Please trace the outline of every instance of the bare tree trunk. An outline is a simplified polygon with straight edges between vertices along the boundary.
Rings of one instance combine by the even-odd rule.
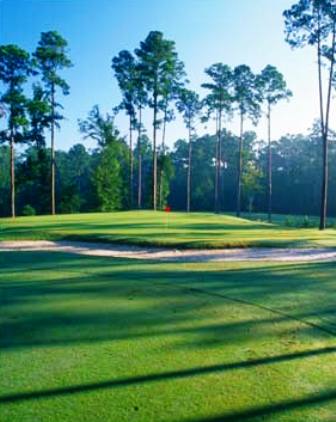
[[[14,137],[13,130],[11,130],[10,141],[10,172],[11,178],[10,176],[11,196],[11,214],[12,218],[16,218],[15,199],[15,160],[14,141]]]
[[[141,209],[142,205],[142,162],[141,141],[141,137],[142,131],[141,127],[142,123],[142,109],[140,105],[139,110],[139,118],[138,139],[138,146],[137,144],[138,150],[138,192],[137,203],[138,209]]]
[[[320,14],[319,5],[318,8],[318,42],[317,46],[318,64],[318,73],[319,91],[320,113],[320,120],[322,137],[324,134],[324,114],[323,103],[324,105],[323,96],[323,90],[322,75],[322,71],[321,50],[321,46],[320,29],[321,31],[320,22]]]
[[[218,141],[219,137],[218,138],[219,128],[219,113],[217,113],[216,118],[216,132],[217,138],[216,142],[215,155],[215,181],[214,202],[214,212],[216,213],[218,209],[219,181],[219,174],[218,170],[219,166],[219,145]]]
[[[159,194],[158,203],[159,209],[162,209],[163,205],[163,179],[164,175],[163,166],[163,158],[161,155],[161,160],[159,160],[159,163],[161,167],[159,173],[159,182],[158,180],[159,188]]]
[[[189,117],[189,144],[188,159],[188,163],[187,182],[187,210],[188,214],[190,212],[191,204],[191,175],[192,155],[192,145],[191,126],[191,122]]]
[[[165,104],[164,113],[163,125],[162,134],[162,147],[164,150],[165,144],[166,129],[167,117],[167,104]]]
[[[323,167],[322,184],[321,205],[320,226],[320,230],[324,230],[326,227],[327,218],[328,198],[328,189],[329,167],[329,144],[328,140],[329,130],[330,106],[331,102],[332,82],[333,77],[334,73],[334,61],[336,38],[336,22],[333,27],[332,44],[332,55],[330,67],[328,90],[327,98],[326,113],[325,120],[323,125],[324,131],[322,132],[323,146]],[[319,66],[320,94],[320,99],[322,98],[321,67],[321,52],[320,39],[318,45]]]
[[[330,113],[331,99],[332,90],[334,73],[335,58],[336,40],[336,23],[335,21],[333,29],[332,42],[332,57],[330,65],[329,80],[328,84],[327,103],[326,109],[325,126],[325,131],[327,140],[328,140],[329,128]]]
[[[271,224],[272,220],[272,195],[273,191],[272,174],[272,152],[271,131],[271,105],[269,101],[268,103],[268,116],[267,114],[268,122],[268,220]]]
[[[244,116],[243,112],[241,112],[240,117],[240,131],[239,146],[239,150],[238,155],[239,153],[238,162],[238,170],[237,191],[237,208],[236,213],[237,217],[240,217],[241,211],[241,203],[242,181],[242,177],[241,173],[242,173],[243,158],[242,154],[243,150],[243,142],[244,120]]]
[[[253,209],[253,205],[254,199],[253,197],[249,197],[249,213],[251,216]]]
[[[54,84],[52,84],[51,91],[51,118],[52,116],[51,123],[51,214],[54,215],[56,214],[56,210],[55,187],[55,170],[56,172],[55,165],[55,88]]]
[[[222,186],[221,173],[221,167],[222,161],[221,163],[222,155],[222,134],[221,127],[222,121],[221,123],[222,118],[222,114],[221,103],[220,105],[219,117],[218,128],[218,176],[217,178],[218,182],[218,186],[217,193],[218,191],[216,212],[219,213],[221,210],[221,190]]]
[[[328,198],[328,173],[329,175],[328,162],[329,157],[328,150],[328,141],[326,135],[324,132],[323,137],[323,165],[322,184],[321,203],[320,224],[319,229],[323,231],[326,227]]]
[[[156,128],[157,124],[157,95],[155,91],[154,93],[153,116],[153,193],[153,210],[157,211],[157,144],[156,136],[157,134]]]
[[[323,161],[322,184],[321,200],[320,223],[320,230],[324,230],[326,226],[327,195],[327,181],[328,177],[327,160],[328,151],[325,133],[324,119],[323,98],[322,70],[321,51],[321,41],[320,32],[321,28],[320,21],[320,10],[318,5],[318,42],[317,46],[318,64],[319,95],[320,107],[320,115],[321,133],[323,145],[322,153],[323,155]]]
[[[159,207],[162,208],[163,204],[163,182],[164,172],[163,165],[163,161],[162,159],[161,165],[159,179]],[[163,125],[162,136],[162,150],[161,154],[165,156],[165,137],[166,133],[167,113],[167,103],[165,104],[164,113]]]
[[[134,170],[134,166],[133,145],[133,138],[132,121],[132,117],[130,114],[129,119],[129,149],[130,147],[129,154],[129,162],[130,166],[129,181],[129,187],[130,191],[129,196],[130,206],[131,210],[133,206],[133,190]]]

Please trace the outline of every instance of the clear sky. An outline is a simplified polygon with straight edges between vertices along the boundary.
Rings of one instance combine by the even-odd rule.
[[[290,103],[284,102],[274,111],[273,124],[273,139],[287,133],[306,132],[318,116],[317,97],[317,84],[314,53],[313,49],[293,50],[284,42],[283,10],[293,4],[294,0],[0,0],[0,44],[15,43],[30,51],[34,51],[41,31],[57,30],[67,39],[74,67],[63,73],[71,87],[71,94],[63,100],[65,119],[57,138],[58,148],[68,149],[73,144],[81,141],[76,119],[85,117],[94,104],[100,104],[102,111],[108,111],[120,102],[120,94],[110,66],[112,57],[123,49],[133,50],[147,35],[150,30],[161,30],[168,39],[174,40],[180,57],[185,63],[191,87],[203,95],[204,91],[199,87],[205,80],[204,69],[214,63],[222,62],[231,66],[247,64],[257,73],[268,64],[275,65],[283,73],[294,96]],[[178,119],[168,126],[167,139],[170,145],[186,135],[183,123]],[[119,116],[116,122],[122,134],[127,134],[127,120]],[[266,137],[265,123],[261,121],[256,130],[260,138]],[[238,122],[234,119],[227,127],[234,132],[238,132]],[[212,131],[212,126],[199,125],[198,132]],[[148,116],[148,130],[151,135]],[[87,142],[88,147],[94,145]]]

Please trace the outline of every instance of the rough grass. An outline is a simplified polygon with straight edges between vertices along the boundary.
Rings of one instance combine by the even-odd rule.
[[[332,229],[321,232],[314,228],[300,229],[293,227],[285,227],[281,224],[268,224],[264,222],[241,219],[227,215],[218,215],[203,213],[169,213],[145,211],[134,211],[130,212],[124,212],[51,216],[21,217],[15,220],[7,219],[0,219],[0,240],[26,239],[53,240],[67,239],[87,241],[130,243],[132,244],[197,248],[244,247],[260,246],[279,247],[301,247],[336,246],[336,231]]]
[[[51,253],[26,252],[16,253],[0,253],[0,422],[135,421],[139,422],[184,421],[202,422],[256,420],[308,422],[333,421],[336,417],[335,389],[336,357],[336,316],[335,311],[336,283],[334,263],[312,264],[204,264],[148,263]]]
[[[276,214],[272,214],[272,222],[277,225],[280,225],[285,227],[308,228],[314,228],[319,227],[320,220],[319,216],[305,215]],[[262,213],[242,213],[242,216],[250,220],[262,222],[268,222],[268,214]],[[329,217],[327,221],[327,228],[336,228],[336,223],[335,218]]]

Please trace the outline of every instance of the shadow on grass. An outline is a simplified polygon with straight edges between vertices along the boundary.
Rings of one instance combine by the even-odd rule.
[[[336,346],[313,348],[314,337],[325,339],[327,335],[335,335],[336,328],[335,293],[335,263],[250,265],[191,265],[146,263],[123,259],[95,258],[54,253],[19,252],[21,253],[0,253],[0,345],[5,353],[20,347],[35,349],[40,346],[69,345],[124,339],[131,340],[149,336],[171,335],[172,339],[165,339],[165,348],[187,348],[201,353],[201,348],[238,343],[246,348],[266,338],[274,342],[298,335],[305,336],[300,348],[310,344],[310,349],[288,353],[281,353],[286,344],[282,344],[278,355],[260,357],[208,366],[199,366],[143,375],[34,391],[13,392],[0,396],[0,404],[7,405],[24,401],[35,400],[172,380],[185,379],[246,369],[295,361],[304,362],[309,358],[330,357],[336,353]],[[274,414],[330,402],[336,399],[336,389],[305,397],[201,419],[194,419],[194,422],[236,421],[267,417]],[[221,312],[217,320],[218,307]]]
[[[0,306],[4,317],[0,323],[0,347],[7,350],[23,347],[36,347],[46,345],[67,345],[119,339],[133,339],[153,336],[192,334],[184,337],[185,347],[208,347],[213,344],[249,342],[257,334],[259,338],[271,338],[273,326],[277,324],[277,334],[288,332],[287,322],[295,322],[297,331],[315,337],[336,334],[336,312],[334,308],[335,287],[334,274],[336,264],[274,265],[228,269],[208,266],[203,268],[171,264],[141,263],[130,260],[97,259],[56,253],[27,253],[0,253],[0,262],[3,266],[0,271]],[[220,305],[230,311],[246,306],[248,318],[231,321],[219,321],[215,324],[204,323],[197,313],[205,307],[210,311]],[[131,306],[115,309],[112,301],[127,300]],[[89,301],[90,305],[87,309],[76,306],[76,301]],[[71,300],[74,307],[58,309],[58,305]],[[146,307],[141,306],[142,301],[149,301]],[[192,322],[197,316],[197,325]],[[102,309],[100,301],[106,305]]]
[[[238,362],[216,365],[205,367],[200,367],[148,375],[117,379],[109,381],[77,385],[66,387],[37,391],[31,391],[0,396],[0,403],[10,403],[28,400],[42,399],[51,397],[107,389],[116,388],[151,382],[155,382],[211,374],[216,372],[220,372],[233,370],[244,369],[260,365],[267,365],[274,364],[312,357],[335,353],[336,347],[327,347],[321,349],[311,350],[289,354],[285,354],[278,356],[269,357],[256,359],[252,359],[248,361]],[[336,397],[336,391],[331,394]],[[269,408],[277,408],[275,406]]]
[[[219,416],[202,418],[190,419],[184,421],[187,422],[234,422],[250,420],[266,420],[265,418],[274,416],[275,414],[288,412],[301,409],[302,408],[306,408],[318,406],[322,404],[335,401],[336,397],[336,389],[333,389],[315,394],[299,399],[287,400],[279,403],[257,407],[241,411],[223,414]],[[331,422],[335,419],[328,419]]]

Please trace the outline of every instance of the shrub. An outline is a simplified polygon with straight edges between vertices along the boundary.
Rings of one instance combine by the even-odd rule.
[[[32,216],[36,215],[36,211],[35,208],[28,204],[24,206],[22,211],[22,215],[25,216]]]
[[[303,228],[309,228],[314,226],[314,222],[307,216],[305,216],[302,221],[300,225]]]
[[[289,216],[287,216],[284,222],[284,225],[288,227],[295,227],[295,219],[293,217]]]

